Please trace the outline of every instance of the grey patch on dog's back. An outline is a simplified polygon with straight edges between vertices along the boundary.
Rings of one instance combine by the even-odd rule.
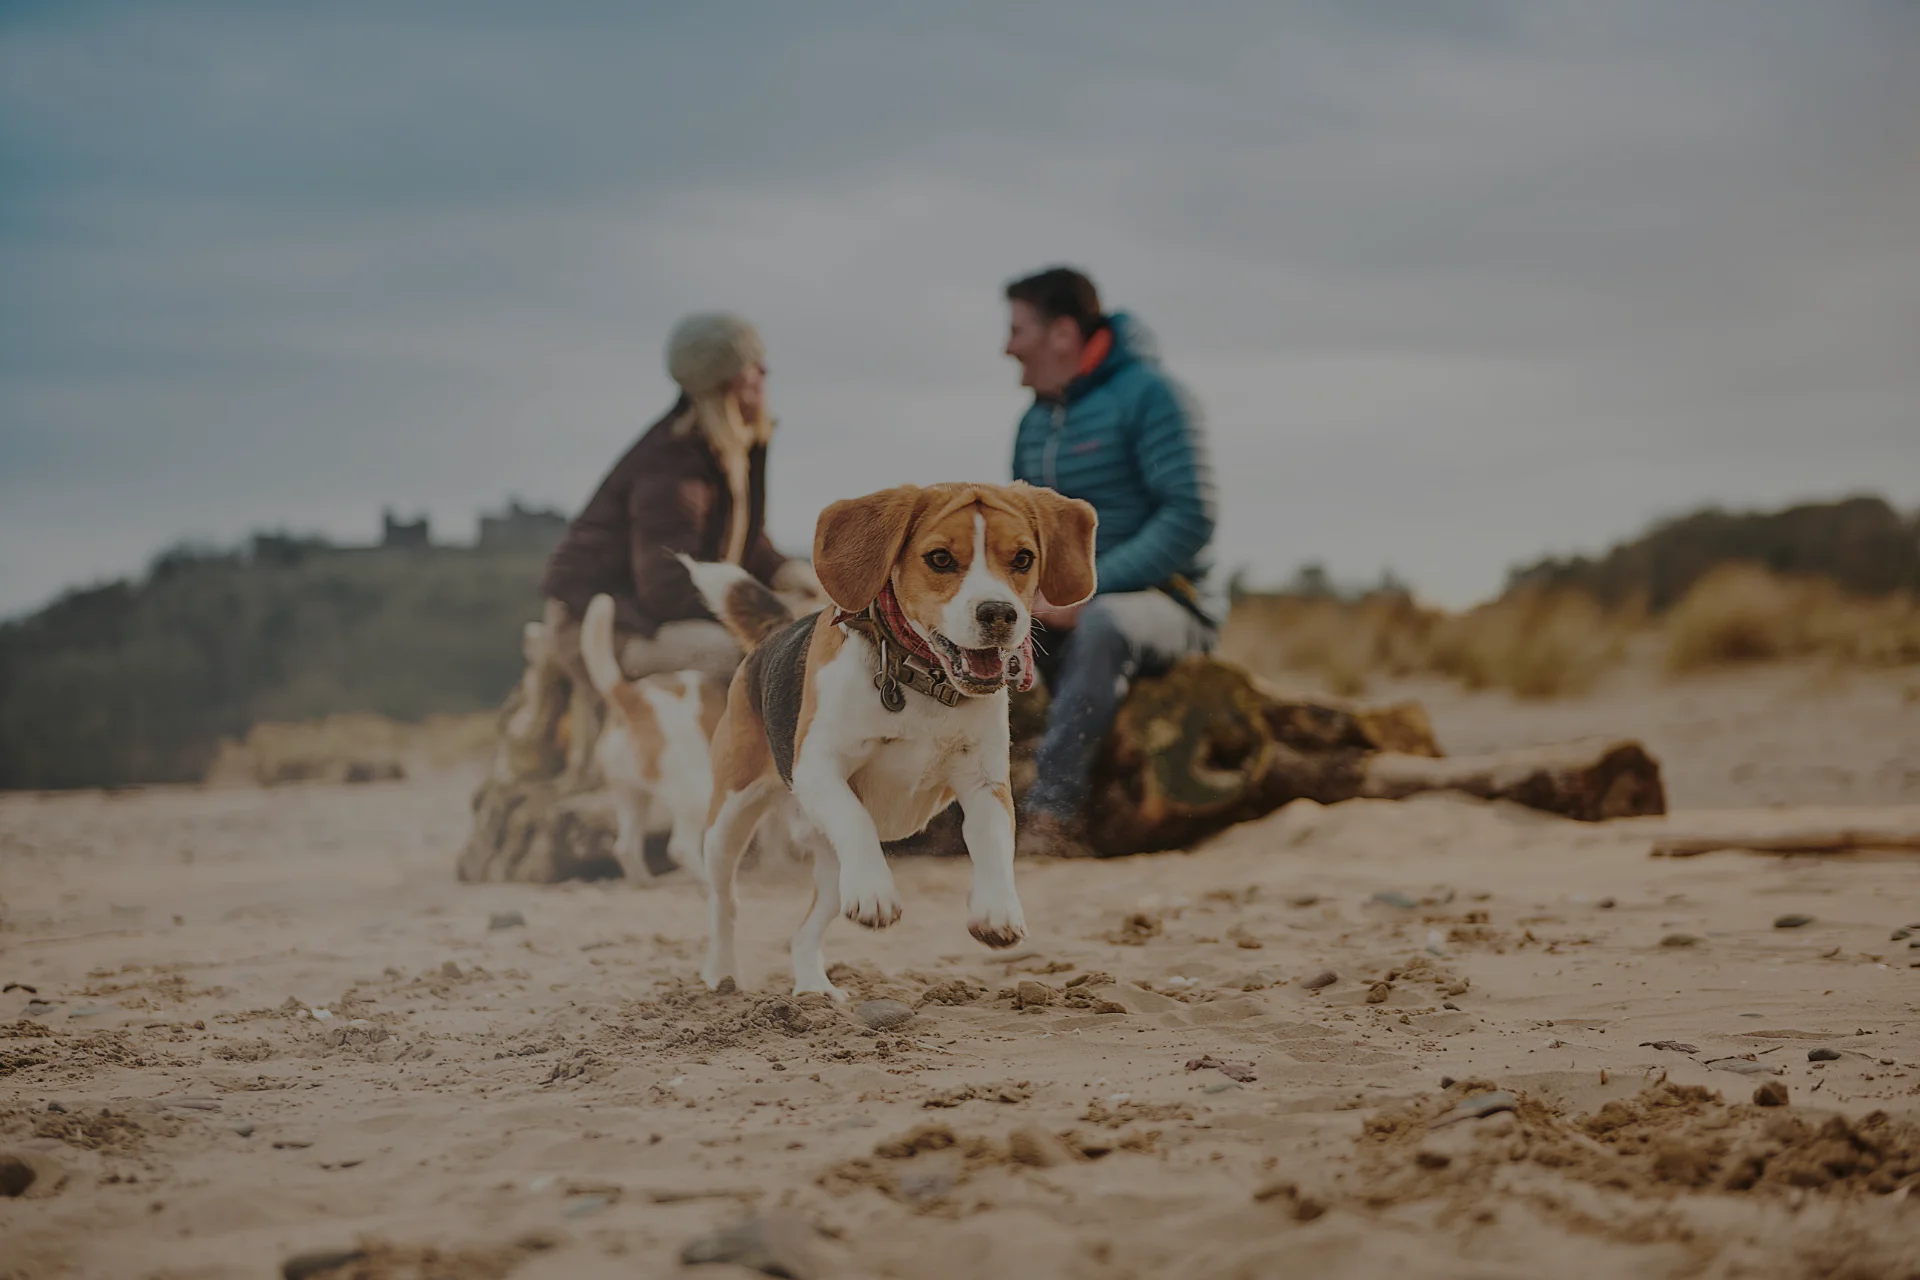
[[[725,615],[735,628],[761,642],[788,624],[792,617],[790,609],[771,590],[757,580],[750,578],[732,583],[728,588],[724,604]]]
[[[818,612],[793,621],[756,648],[747,660],[747,691],[760,709],[771,751],[782,780],[790,786],[807,656]]]

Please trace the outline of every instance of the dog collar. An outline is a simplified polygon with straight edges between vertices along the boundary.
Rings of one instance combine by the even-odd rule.
[[[881,667],[874,680],[884,706],[895,713],[905,708],[904,688],[911,689],[953,708],[965,695],[950,682],[934,651],[906,619],[889,582],[866,608],[858,611],[836,610],[834,622],[861,633],[879,649]],[[1032,688],[1035,677],[1031,634],[1016,653],[1020,666],[1019,683],[1009,686],[1023,692]]]

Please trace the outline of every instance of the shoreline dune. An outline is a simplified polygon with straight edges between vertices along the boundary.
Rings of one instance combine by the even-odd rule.
[[[1822,687],[1806,671],[1770,668],[1672,685],[1628,680],[1591,699],[1535,706],[1421,686],[1443,745],[1460,753],[1626,728],[1663,757],[1678,812],[1670,819],[1591,826],[1445,796],[1289,808],[1183,853],[1019,867],[1032,938],[1009,957],[967,937],[962,860],[896,859],[907,916],[880,934],[838,923],[827,941],[843,987],[914,1010],[904,1024],[786,996],[786,939],[807,904],[805,868],[762,864],[742,884],[743,992],[715,996],[696,981],[705,909],[694,884],[460,885],[452,875],[476,773],[458,770],[387,783],[0,797],[0,982],[0,1079],[0,1175],[35,1174],[24,1195],[0,1200],[0,1276],[254,1277],[308,1251],[365,1248],[338,1276],[751,1276],[739,1266],[683,1269],[683,1248],[754,1212],[764,1249],[817,1276],[1911,1276],[1919,1273],[1920,1059],[1920,932],[1915,855],[1648,857],[1651,834],[1789,800],[1757,818],[1791,824],[1857,806],[1920,821],[1920,714],[1892,675]],[[1770,1086],[1785,1087],[1786,1106],[1752,1104]]]

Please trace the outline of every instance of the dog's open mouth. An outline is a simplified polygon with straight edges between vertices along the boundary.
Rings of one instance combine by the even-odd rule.
[[[968,649],[955,644],[936,631],[933,635],[935,649],[951,683],[965,693],[982,694],[996,691],[1008,682],[1015,651],[997,648]]]

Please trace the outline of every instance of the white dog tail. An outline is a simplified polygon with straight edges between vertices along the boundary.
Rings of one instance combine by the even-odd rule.
[[[699,562],[680,554],[680,558],[708,608],[745,650],[750,651],[795,618],[793,611],[778,595],[739,566],[723,562]]]
[[[599,594],[591,600],[581,626],[580,642],[582,657],[593,684],[604,700],[613,700],[615,690],[624,686],[626,682],[615,653],[615,603],[609,595]]]

